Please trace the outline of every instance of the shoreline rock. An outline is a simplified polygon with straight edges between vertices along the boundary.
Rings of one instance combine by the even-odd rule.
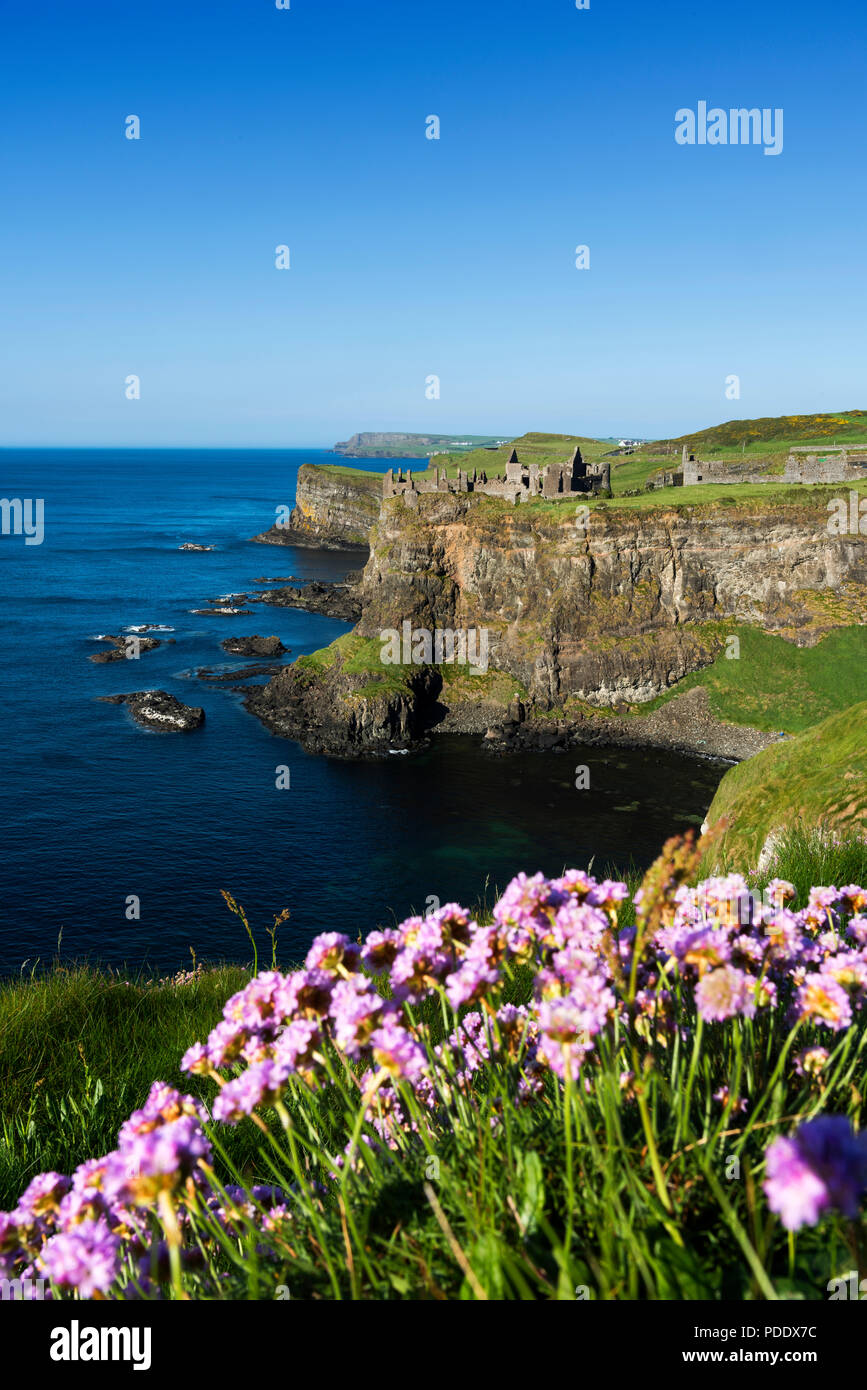
[[[332,583],[324,581],[311,580],[302,587],[290,586],[267,591],[251,600],[271,605],[300,609],[352,623],[357,622],[361,616],[362,606],[358,583]]]
[[[449,690],[437,668],[421,667],[408,674],[402,688],[372,679],[359,687],[359,676],[345,674],[339,660],[319,672],[296,664],[284,667],[267,685],[251,691],[244,706],[276,735],[297,741],[308,751],[344,759],[380,757],[397,747],[402,751],[418,751],[440,735],[476,736],[491,757],[524,752],[563,753],[580,746],[658,748],[728,764],[742,762],[789,736],[721,721],[713,714],[706,689],[698,685],[646,715],[584,714],[577,716],[527,707],[517,698],[506,704],[489,699],[459,700],[448,706]]]
[[[257,677],[266,675],[270,677],[277,674],[284,668],[280,663],[269,663],[237,668],[227,671],[218,671],[212,668],[203,667],[196,670],[196,677],[206,682],[215,683],[245,682]],[[245,685],[232,687],[241,690],[247,690]]]
[[[308,751],[351,760],[384,757],[391,752],[416,750],[429,744],[428,732],[442,680],[436,672],[422,668],[410,676],[402,689],[372,682],[359,691],[357,676],[345,674],[339,665],[318,678],[311,679],[308,670],[295,664],[285,667],[264,686],[250,688],[244,699],[245,707],[274,734],[298,742]]]
[[[217,607],[188,610],[192,615],[201,616],[251,616],[254,610],[228,606]]]
[[[337,536],[331,536],[324,534],[313,534],[290,527],[280,527],[276,525],[263,532],[250,538],[251,543],[279,546],[291,546],[300,548],[330,551],[349,551],[369,553],[369,547],[361,542],[344,540]]]
[[[485,731],[485,749],[495,755],[531,749],[561,751],[574,745],[644,748],[660,748],[728,763],[744,761],[785,738],[785,734],[757,730],[749,726],[736,725],[717,719],[711,709],[706,689],[698,685],[647,715],[593,715],[577,720],[530,720],[524,723],[508,718]],[[435,732],[463,731],[449,726],[448,718]]]

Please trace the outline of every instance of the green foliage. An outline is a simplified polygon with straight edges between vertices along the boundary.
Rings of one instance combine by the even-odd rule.
[[[149,983],[146,979],[113,974],[85,965],[58,966],[43,974],[0,981],[0,1209],[11,1206],[30,1177],[46,1169],[69,1171],[84,1159],[113,1149],[120,1124],[145,1098],[154,1078],[180,1085],[179,1059],[188,1044],[217,1023],[226,997],[242,986],[250,973],[242,966],[225,966],[203,972],[187,984]]]
[[[777,840],[775,849],[762,873],[750,880],[761,890],[775,877],[791,883],[796,889],[795,903],[802,907],[807,903],[811,887],[816,884],[841,886],[867,882],[867,840],[857,837],[840,837],[825,832],[819,827],[797,824],[785,829]]]
[[[761,445],[762,452],[782,452],[794,444],[841,445],[867,442],[867,410],[853,410],[843,412],[736,420],[669,441],[679,454],[683,445],[707,454],[741,449],[744,444],[752,452],[752,446]]]

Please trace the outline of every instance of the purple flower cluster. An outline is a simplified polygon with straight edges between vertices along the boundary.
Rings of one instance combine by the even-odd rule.
[[[618,915],[629,894],[626,885],[573,870],[556,879],[520,874],[509,885],[484,925],[456,903],[369,936],[362,946],[337,931],[316,937],[300,970],[262,972],[226,1002],[221,1022],[181,1060],[183,1071],[207,1075],[218,1085],[211,1118],[232,1125],[282,1103],[293,1088],[328,1087],[351,1069],[368,1124],[334,1168],[357,1170],[372,1150],[383,1155],[414,1138],[416,1105],[446,1122],[454,1098],[469,1096],[485,1069],[496,1068],[515,1104],[530,1104],[548,1088],[578,1083],[590,1091],[593,1073],[623,1027],[630,1037],[664,1044],[690,1027],[694,1011],[709,1026],[773,1015],[808,1026],[795,1067],[805,1082],[818,1087],[828,1054],[808,1031],[847,1029],[867,1000],[867,890],[854,886],[812,889],[807,907],[793,912],[793,886],[774,880],[763,904],[750,896],[745,879],[734,874],[661,895],[636,894],[638,927],[621,927]],[[71,1177],[47,1172],[32,1180],[13,1212],[0,1213],[0,1277],[48,1276],[56,1290],[100,1297],[113,1287],[140,1288],[167,1267],[154,1212],[172,1217],[174,1239],[196,1205],[233,1233],[250,1221],[274,1234],[293,1218],[283,1194],[214,1189],[203,1106],[165,1084],[155,1083],[143,1107],[125,1121],[114,1152],[82,1164]],[[865,1143],[841,1118],[814,1120],[768,1148],[766,1186],[770,1206],[792,1230],[833,1208],[852,1214],[866,1184]],[[531,968],[534,988],[526,1006],[503,1002],[504,989],[522,966]],[[451,1021],[444,1041],[435,1045],[423,1020],[428,999]],[[639,1080],[612,1051],[625,1101],[634,1099]],[[715,1097],[722,1106],[732,1103],[724,1075]],[[191,1242],[189,1260],[202,1257]]]
[[[189,1185],[208,1190],[200,1163],[210,1159],[212,1149],[201,1125],[206,1113],[197,1101],[162,1083],[154,1083],[143,1107],[133,1113],[120,1129],[117,1148],[106,1156],[82,1163],[70,1177],[51,1172],[38,1175],[27,1187],[13,1212],[0,1213],[0,1277],[47,1277],[58,1290],[72,1290],[87,1298],[106,1293],[119,1277],[125,1254],[140,1255],[148,1234],[147,1209],[157,1206],[162,1193],[180,1202],[189,1194]]]
[[[697,1012],[708,1023],[738,1016],[751,1019],[760,1008],[783,1009],[791,1023],[800,1020],[835,1032],[847,1028],[867,1001],[867,926],[860,913],[865,905],[865,891],[857,886],[812,888],[806,908],[794,913],[786,905],[795,894],[792,885],[776,879],[769,885],[766,904],[751,896],[745,879],[735,874],[705,881],[696,888],[681,887],[676,894],[670,919],[654,936],[658,963],[666,967],[674,964],[682,978],[693,981]]]
[[[780,1216],[782,1224],[789,1230],[796,1230],[805,1225],[815,1225],[826,1211],[835,1209],[851,1219],[857,1215],[859,1199],[867,1188],[867,1131],[855,1135],[848,1117],[827,1115],[802,1124],[791,1138],[779,1137],[767,1148],[764,1186],[769,1208]]]

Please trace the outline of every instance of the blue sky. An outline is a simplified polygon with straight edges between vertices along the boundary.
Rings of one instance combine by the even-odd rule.
[[[591,0],[587,11],[565,0],[293,0],[287,12],[270,0],[0,1],[0,444],[322,446],[362,429],[518,434],[526,429],[660,437],[739,417],[865,407],[865,141],[863,0],[729,0],[728,4]],[[784,152],[775,158],[752,146],[679,146],[674,139],[676,110],[709,106],[784,109]],[[127,115],[141,117],[141,140],[124,138]],[[275,269],[277,245],[290,246],[291,270]],[[576,245],[590,245],[590,269],[575,269]],[[126,400],[124,380],[140,376],[141,400]],[[425,139],[425,118],[439,115],[441,139]],[[725,398],[728,376],[740,377],[740,400]],[[426,399],[425,380],[440,377],[440,399]]]

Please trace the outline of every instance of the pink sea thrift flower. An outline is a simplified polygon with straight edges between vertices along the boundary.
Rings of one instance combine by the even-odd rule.
[[[845,989],[829,974],[818,973],[808,976],[798,990],[797,1003],[798,1014],[800,1018],[826,1025],[835,1031],[848,1027],[852,1018],[851,1004]]]
[[[779,1215],[785,1229],[796,1230],[805,1225],[815,1225],[825,1211],[835,1208],[851,1219],[857,1215],[859,1200],[867,1184],[867,1134],[854,1135],[849,1119],[842,1116],[822,1116],[800,1126],[791,1138],[780,1137],[771,1144],[766,1153],[766,1174],[764,1186],[770,1209]]]
[[[105,1220],[84,1221],[70,1231],[58,1233],[45,1243],[36,1262],[38,1267],[53,1283],[62,1288],[75,1290],[84,1298],[91,1298],[97,1293],[107,1293],[118,1274],[120,1240],[110,1230]]]
[[[722,965],[705,973],[696,987],[695,995],[698,1013],[705,1022],[720,1021],[739,1015],[752,1018],[755,1008],[755,993],[756,981],[732,965]]]

